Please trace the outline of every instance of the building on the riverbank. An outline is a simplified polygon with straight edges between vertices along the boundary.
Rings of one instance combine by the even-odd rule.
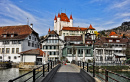
[[[100,37],[100,39],[96,40],[95,45],[95,51],[94,49],[95,53],[94,52],[95,56],[95,61],[98,63],[120,63],[126,60],[126,56],[125,52],[127,45],[127,44],[129,40],[128,38],[123,38],[119,36],[114,32],[111,32],[109,35],[109,37]]]
[[[71,61],[73,60],[80,61],[87,61],[89,60],[87,59],[92,60],[93,56],[93,48],[92,43],[93,45],[93,40],[92,39],[96,37],[93,37],[93,34],[87,33],[88,34],[84,34],[81,36],[65,36],[65,41],[66,43],[64,49],[63,47],[63,52],[62,56],[68,59],[68,61],[72,62]]]
[[[34,64],[39,65],[40,63],[40,65],[46,62],[48,62],[48,60],[48,56],[50,55],[47,54],[47,57],[45,57],[46,55],[46,53],[41,50],[42,49],[36,48],[38,49],[32,49],[18,53],[21,55],[21,63],[24,63],[24,65],[36,65]],[[47,59],[44,59],[46,58],[47,58]]]
[[[49,54],[49,60],[60,60],[60,59],[62,55],[62,49],[64,46],[64,41],[63,40],[59,38],[59,36],[53,29],[51,32],[49,28],[48,35],[45,36],[47,37],[43,38],[45,39],[41,41],[42,49],[44,52]]]
[[[37,32],[36,32],[32,29],[33,25],[32,23],[31,26],[27,25],[23,25],[11,26],[6,26],[0,27],[0,61],[7,61],[20,62],[21,56],[20,58],[20,54],[17,53],[21,52],[26,51],[26,50],[39,48],[39,36]]]

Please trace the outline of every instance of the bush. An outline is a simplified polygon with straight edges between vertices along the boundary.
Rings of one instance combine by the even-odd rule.
[[[130,64],[130,59],[126,60],[126,63],[129,64]]]

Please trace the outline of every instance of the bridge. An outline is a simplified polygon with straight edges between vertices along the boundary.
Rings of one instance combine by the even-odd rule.
[[[97,69],[95,65],[83,62],[79,61],[81,62],[77,62],[74,64],[60,64],[57,62],[53,62],[55,61],[51,62],[50,62],[39,67],[25,74],[13,79],[12,79],[7,82],[14,82],[18,81],[21,82],[32,82],[30,81],[37,82],[112,82],[110,81],[119,82],[123,82],[121,81],[125,82],[130,81],[130,78],[123,76],[120,75],[111,71],[103,69],[103,68],[99,68],[99,66]],[[114,74],[115,75],[119,77],[119,78],[123,78],[123,80],[119,80],[114,78],[110,76],[109,75],[108,73]],[[32,75],[25,79],[20,79],[27,75],[29,74]],[[105,72],[100,72],[100,75],[99,72],[97,74],[96,71],[98,69],[102,69],[102,71],[103,71]]]

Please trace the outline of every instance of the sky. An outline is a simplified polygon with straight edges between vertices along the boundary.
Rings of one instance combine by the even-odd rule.
[[[29,24],[32,23],[33,23],[33,29],[37,32],[38,32],[40,36],[45,35],[49,34],[48,33],[49,27],[52,31],[54,28],[54,19],[55,15],[58,15],[58,13],[66,13],[69,18],[72,13],[73,19],[73,26],[78,27],[89,27],[90,23],[97,31],[110,29],[113,28],[120,26],[122,22],[130,21],[130,4],[129,6],[130,0],[0,0],[0,26],[4,26],[21,25],[27,25],[29,20]]]

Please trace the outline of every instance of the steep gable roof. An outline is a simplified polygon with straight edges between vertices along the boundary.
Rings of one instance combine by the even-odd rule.
[[[38,38],[38,33],[35,32],[30,26],[26,25],[20,25],[16,26],[6,26],[0,27],[0,40],[1,40],[5,39],[3,40],[7,39],[5,40],[10,39],[24,39],[29,35],[32,33],[35,33],[37,36]],[[16,35],[18,36],[12,37],[3,37],[3,35],[13,35],[11,34]]]
[[[95,27],[94,29],[90,23],[90,25],[88,29],[95,30]]]
[[[44,55],[47,54],[40,49],[38,47],[37,49],[33,49],[21,52],[18,54],[29,55],[34,55],[43,56],[44,53]]]
[[[111,36],[116,36],[118,35],[114,32],[112,32],[108,35]]]

